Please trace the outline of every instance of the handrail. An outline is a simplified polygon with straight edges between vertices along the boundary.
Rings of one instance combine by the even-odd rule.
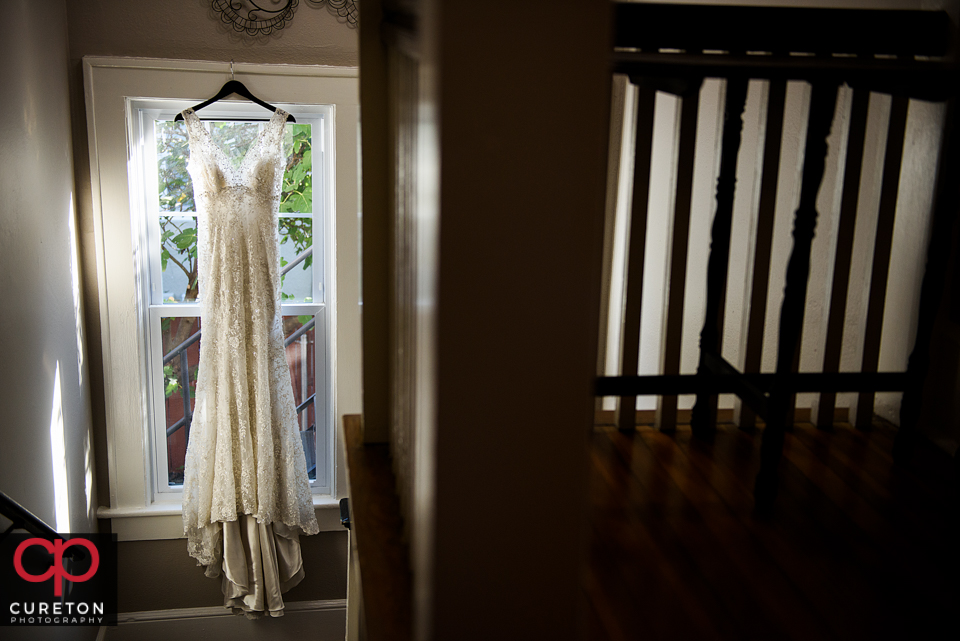
[[[850,54],[883,54],[903,56],[944,56],[949,53],[952,39],[951,19],[946,11],[780,7],[709,6],[690,7],[674,4],[646,3],[617,3],[614,10],[613,47],[641,47],[654,51],[663,48],[690,50],[753,51],[787,51],[831,55],[835,53]]]
[[[166,436],[169,437],[175,433],[186,424],[186,416],[182,416],[176,423],[166,429]]]
[[[305,400],[299,405],[296,408],[296,412],[298,415],[314,400],[316,393],[310,395],[310,397]]]
[[[304,324],[294,332],[290,336],[285,339],[284,343],[284,347],[288,346],[305,333],[311,329],[315,326],[315,318],[311,318],[308,322]]]
[[[38,517],[0,490],[0,514],[11,520],[12,524],[3,534],[4,536],[14,529],[23,529],[31,533],[49,540],[62,539],[60,535]]]
[[[163,365],[167,364],[193,344],[200,339],[202,330],[199,330],[193,334],[163,357]]]
[[[297,265],[313,254],[313,247],[311,246],[306,249],[295,257],[292,261],[282,268],[280,274],[282,276],[286,275],[290,271]]]
[[[11,520],[11,524],[4,532],[0,533],[0,541],[16,529],[21,529],[50,541],[65,541],[64,537],[31,512],[0,490],[0,514]],[[89,552],[82,546],[70,546],[62,551],[62,555],[74,561],[82,562],[88,558]]]

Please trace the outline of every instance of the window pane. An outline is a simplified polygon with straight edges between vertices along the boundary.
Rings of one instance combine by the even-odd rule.
[[[281,203],[279,209],[279,213],[312,213],[313,192],[312,171],[312,157],[313,153],[312,128],[310,124],[288,124],[285,131],[284,146],[284,152],[287,162],[282,186]]]
[[[314,316],[283,316],[286,356],[296,404],[300,410],[297,417],[309,478],[316,480],[316,417],[314,397],[316,390],[316,379],[315,372],[316,352]]]
[[[199,317],[169,317],[161,319],[161,332],[164,358],[161,377],[165,399],[164,403],[167,452],[167,481],[172,485],[182,485],[188,431],[195,405],[197,368],[199,364],[199,335],[201,324]],[[190,344],[178,350],[185,342]],[[184,394],[185,384],[189,394]],[[184,411],[189,405],[189,412]]]
[[[192,185],[186,166],[189,154],[186,130],[183,122],[163,121],[157,120],[155,124],[157,150],[159,189],[159,207],[161,212],[194,212],[195,206]]]
[[[196,402],[196,380],[199,361],[199,333],[201,325],[200,317],[168,317],[161,320],[161,329],[164,360],[161,377],[165,398],[165,422],[167,450],[167,478],[171,485],[182,485],[188,432]],[[285,339],[285,354],[293,388],[294,402],[300,410],[297,414],[297,421],[305,454],[309,479],[316,480],[316,415],[314,397],[316,390],[316,334],[313,315],[300,316],[284,316],[282,320]],[[189,414],[184,410],[189,397]],[[184,395],[184,383],[190,393]]]
[[[279,223],[281,271],[288,270],[281,277],[281,299],[285,302],[313,302],[313,270],[310,268],[314,259],[313,255],[302,256],[306,250],[313,248],[313,234],[312,217],[280,217]]]
[[[199,290],[197,254],[196,216],[160,216],[160,248],[162,283],[162,303],[173,303],[197,301]],[[308,217],[280,217],[279,222],[280,248],[282,268],[290,267],[286,274],[282,275],[282,293],[282,301],[313,302],[313,282],[312,255],[303,256],[300,260],[295,259],[313,246],[313,236],[312,219]]]
[[[160,250],[162,281],[162,302],[167,303],[193,301],[197,300],[199,290],[198,273],[196,216],[160,216]]]
[[[197,255],[197,216],[192,185],[188,171],[189,147],[184,124],[157,120],[155,124],[159,185],[160,271],[163,303],[196,302],[199,295]],[[304,255],[313,248],[312,193],[312,127],[308,124],[287,124],[282,150],[286,159],[278,223],[281,265],[288,268],[282,279],[281,299],[290,302],[312,302],[315,290],[313,263],[314,255]],[[195,402],[196,380],[199,358],[199,337],[200,319],[195,317],[171,317],[160,321],[165,363],[155,365],[164,395],[168,482],[172,485],[182,485],[186,446]],[[296,403],[301,407],[297,418],[311,479],[316,479],[316,419],[313,398],[315,391],[315,332],[312,328],[313,316],[283,318],[285,336],[289,336],[307,323],[308,327],[285,347]],[[264,126],[264,122],[205,122],[219,148],[236,164],[240,163]],[[179,352],[172,352],[185,341],[191,343]]]

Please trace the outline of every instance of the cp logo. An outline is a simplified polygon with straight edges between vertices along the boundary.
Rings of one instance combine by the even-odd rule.
[[[62,596],[62,584],[61,577],[73,582],[84,582],[93,577],[99,566],[99,553],[96,547],[91,541],[80,538],[75,538],[68,541],[57,539],[53,542],[39,538],[34,538],[23,541],[17,548],[14,555],[14,566],[19,576],[29,582],[42,582],[54,577],[54,596]],[[41,575],[34,575],[27,573],[22,564],[22,557],[25,550],[32,545],[39,545],[54,556],[54,565]],[[80,545],[88,549],[91,555],[91,566],[86,572],[79,576],[69,574],[63,567],[63,551],[73,545]]]

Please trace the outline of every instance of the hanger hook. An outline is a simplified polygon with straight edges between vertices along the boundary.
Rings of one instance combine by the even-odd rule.
[[[231,80],[235,80],[234,73],[234,63],[233,59],[231,59],[230,66]]]

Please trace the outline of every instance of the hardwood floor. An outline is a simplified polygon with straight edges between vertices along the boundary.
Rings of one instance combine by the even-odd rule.
[[[591,559],[586,581],[591,639],[772,639],[956,639],[960,625],[960,530],[957,516],[960,503],[950,457],[931,446],[924,446],[909,466],[894,466],[890,454],[895,428],[879,422],[871,432],[862,433],[846,426],[827,433],[801,423],[788,434],[780,469],[781,487],[774,513],[766,518],[753,513],[752,487],[759,464],[760,431],[750,435],[731,426],[721,426],[712,444],[693,438],[687,426],[670,436],[642,426],[633,435],[600,426],[593,435],[591,453]]]

